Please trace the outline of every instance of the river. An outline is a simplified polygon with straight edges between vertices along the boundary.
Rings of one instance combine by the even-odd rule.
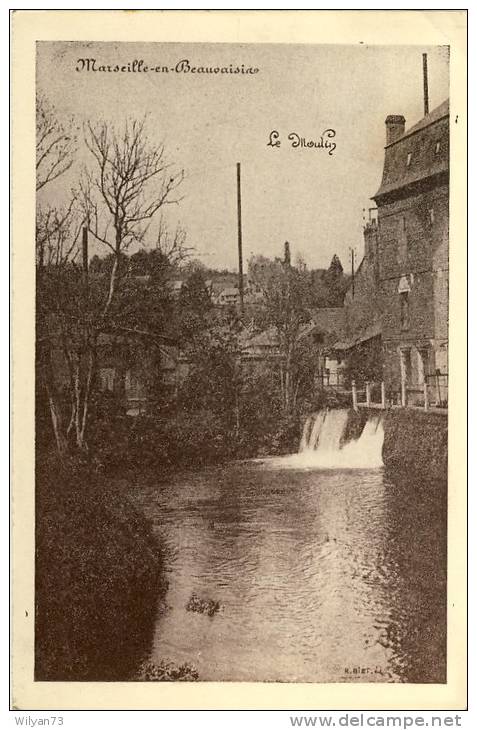
[[[162,483],[138,486],[137,497],[167,548],[168,592],[159,607],[151,661],[191,662],[197,668],[201,681],[368,682],[446,682],[446,486],[388,473],[382,467],[345,469],[304,465],[286,458],[232,463],[179,474]],[[222,608],[213,616],[185,610],[191,595],[219,601]]]

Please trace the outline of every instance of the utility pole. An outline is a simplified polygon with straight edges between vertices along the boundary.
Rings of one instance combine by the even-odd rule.
[[[427,53],[424,53],[422,57],[423,59],[423,82],[424,104],[424,116],[428,115],[429,111],[429,106],[428,83],[427,58]]]
[[[242,232],[241,209],[241,169],[239,161],[237,164],[237,205],[238,227],[238,246],[239,268],[239,284],[240,306],[242,316],[244,312],[243,269],[242,244]]]
[[[85,299],[88,300],[88,270],[89,266],[88,245],[88,228],[83,226],[82,233],[82,257],[83,279]]]
[[[354,299],[355,291],[355,285],[354,264],[354,256],[355,256],[354,252],[354,248],[350,247],[351,257],[351,268],[352,288],[352,296]]]

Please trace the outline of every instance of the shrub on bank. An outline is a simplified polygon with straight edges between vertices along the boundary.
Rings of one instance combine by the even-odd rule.
[[[261,421],[251,412],[244,412],[238,425],[231,420],[222,418],[210,410],[188,412],[179,410],[173,413],[141,415],[135,418],[124,416],[98,423],[91,435],[92,450],[98,462],[110,473],[126,469],[138,472],[145,469],[159,467],[166,470],[209,464],[230,459],[251,458],[257,456],[286,453],[294,450],[299,442],[299,419],[280,417]]]
[[[35,680],[63,681],[86,680],[92,681],[125,680],[134,676],[138,667],[147,654],[152,638],[158,594],[165,588],[161,552],[149,524],[120,491],[104,484],[87,467],[72,463],[66,469],[53,460],[37,462],[36,519],[36,571]]]

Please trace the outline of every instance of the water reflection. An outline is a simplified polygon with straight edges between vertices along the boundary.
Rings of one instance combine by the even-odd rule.
[[[164,607],[159,612],[152,658],[195,663],[202,680],[338,682],[346,681],[445,682],[446,506],[444,485],[425,485],[387,474],[382,470],[350,470],[296,471],[248,461],[176,476],[170,483],[143,487],[138,496],[169,548],[169,586]],[[225,609],[213,617],[186,612],[185,606],[192,593],[219,601]]]

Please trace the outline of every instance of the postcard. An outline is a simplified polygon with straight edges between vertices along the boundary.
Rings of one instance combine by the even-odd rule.
[[[466,147],[466,15],[464,11],[16,11],[13,15],[12,93],[13,207],[13,707],[17,709],[271,709],[290,708],[463,709],[466,701],[465,385]]]

